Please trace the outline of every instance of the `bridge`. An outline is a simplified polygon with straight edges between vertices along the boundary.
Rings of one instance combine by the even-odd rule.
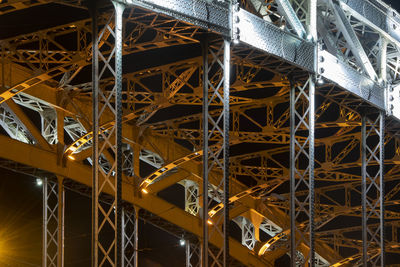
[[[273,266],[277,259],[289,254],[291,266],[385,266],[386,255],[399,255],[400,194],[400,14],[380,0],[124,0],[98,1],[63,0],[0,1],[0,17],[17,18],[22,10],[48,8],[56,4],[87,12],[87,18],[72,18],[68,23],[54,25],[1,39],[0,125],[4,130],[0,136],[0,167],[29,175],[43,182],[43,266],[64,266],[64,224],[65,190],[71,190],[92,198],[92,266],[138,266],[138,220],[146,221],[183,240],[186,247],[186,266]],[[183,209],[162,198],[159,194],[177,184],[184,189]]]

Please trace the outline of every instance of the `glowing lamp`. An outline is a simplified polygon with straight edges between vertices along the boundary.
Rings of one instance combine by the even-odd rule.
[[[148,194],[149,193],[147,189],[143,188],[141,191],[145,194]]]

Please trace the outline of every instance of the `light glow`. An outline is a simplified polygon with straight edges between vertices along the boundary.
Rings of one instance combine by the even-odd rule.
[[[141,191],[145,194],[148,194],[149,193],[147,189],[143,188]]]
[[[180,239],[179,244],[181,245],[179,246],[184,246],[186,243],[184,239]]]
[[[265,243],[267,244],[264,244],[261,248],[258,253],[259,256],[262,256],[265,252],[271,245],[270,243]]]
[[[72,160],[75,160],[75,157],[71,156],[73,155],[68,155],[68,158]]]
[[[39,186],[41,186],[43,183],[42,179],[38,178],[36,180],[36,184]]]
[[[209,225],[213,225],[213,222],[209,219],[208,218],[207,222]]]

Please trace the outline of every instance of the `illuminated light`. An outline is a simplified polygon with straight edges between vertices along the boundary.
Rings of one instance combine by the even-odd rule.
[[[208,219],[207,222],[209,225],[213,225],[213,222],[212,221]]]
[[[184,246],[186,243],[184,239],[180,239],[179,244],[181,245],[179,246]]]
[[[265,252],[271,245],[270,243],[265,243],[267,244],[264,244],[261,248],[258,253],[259,256],[262,256]]]
[[[144,187],[141,191],[145,194],[148,194],[150,192],[146,189]]]
[[[71,156],[73,155],[68,155],[68,158],[72,160],[75,160],[75,157]]]
[[[43,183],[42,179],[38,178],[36,180],[36,184],[39,186],[41,186]]]
[[[308,34],[310,35],[307,35],[306,39],[309,40],[313,39],[312,38],[312,35]]]

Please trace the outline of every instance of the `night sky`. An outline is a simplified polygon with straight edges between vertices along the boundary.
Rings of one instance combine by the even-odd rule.
[[[34,178],[15,173],[4,169],[0,169],[1,176],[0,181],[0,266],[41,266],[42,212],[42,200],[41,187],[37,186]],[[89,198],[67,190],[66,194],[65,227],[65,266],[90,266],[91,204]],[[139,240],[140,252],[139,257],[141,266],[184,266],[184,248],[179,246],[179,239],[141,221],[139,227],[140,231]],[[0,17],[0,39],[13,35],[16,30],[20,33],[22,27],[27,32],[32,31],[32,23],[37,23],[35,27],[44,28],[52,25],[56,25],[65,20],[65,14],[54,12],[50,15],[45,8],[39,13],[46,18],[33,17],[27,9],[15,22]],[[400,11],[400,0],[385,1]],[[76,12],[73,19],[87,17],[86,13],[82,10],[82,14]],[[179,198],[183,200],[183,190],[178,190]],[[172,197],[167,194],[163,198]]]

